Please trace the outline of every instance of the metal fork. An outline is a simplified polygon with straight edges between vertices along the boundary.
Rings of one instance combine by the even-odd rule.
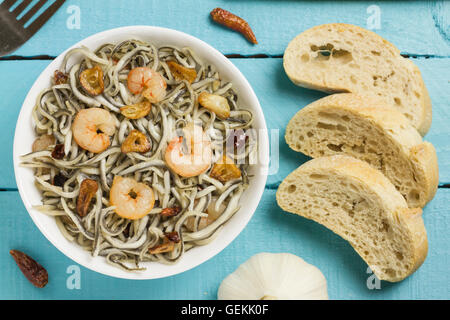
[[[57,0],[50,6],[29,25],[25,29],[25,25],[47,2],[47,0],[39,0],[19,21],[17,18],[29,5],[33,0],[23,0],[14,10],[10,11],[10,8],[19,0],[4,0],[0,5],[0,57],[4,56],[14,51],[20,47],[40,29],[61,6],[66,0]]]

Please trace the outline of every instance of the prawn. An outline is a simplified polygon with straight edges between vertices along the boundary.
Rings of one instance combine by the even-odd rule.
[[[115,118],[106,110],[98,108],[81,109],[77,114],[72,125],[72,131],[75,142],[82,148],[93,153],[100,153],[107,149],[110,144],[110,140],[109,136],[113,135],[115,131]]]
[[[151,212],[154,206],[155,200],[153,189],[147,185],[139,182],[132,178],[126,178],[119,176],[115,176],[113,182],[110,192],[110,202],[112,206],[115,206],[115,212],[120,216],[126,219],[136,220],[142,218]]]
[[[197,176],[206,171],[211,166],[212,155],[211,142],[207,134],[203,132],[202,127],[193,123],[189,123],[183,130],[182,134],[170,141],[165,153],[165,160],[168,167],[177,174],[183,177],[190,177]]]
[[[152,103],[156,103],[164,99],[166,92],[167,84],[163,76],[159,72],[155,71],[150,68],[146,67],[138,67],[131,70],[128,75],[127,82],[128,89],[134,94],[140,94],[140,93]]]

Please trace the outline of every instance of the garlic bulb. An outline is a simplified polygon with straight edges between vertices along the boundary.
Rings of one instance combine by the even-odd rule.
[[[328,299],[326,279],[318,268],[306,262],[298,256],[287,253],[260,253],[255,255],[245,262],[234,272],[226,277],[221,284],[218,291],[218,300],[224,300],[323,300]]]

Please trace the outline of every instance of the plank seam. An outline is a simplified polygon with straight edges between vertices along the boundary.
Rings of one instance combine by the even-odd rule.
[[[48,55],[25,56],[12,55],[10,56],[2,57],[1,56],[0,61],[18,61],[27,60],[53,60],[57,57]],[[232,59],[253,59],[276,58],[283,58],[283,55],[272,55],[261,53],[246,55],[240,54],[236,54],[232,53],[234,54],[224,54],[227,58]]]
[[[272,183],[270,183],[265,185],[265,189],[268,190],[277,190],[279,186],[281,183],[281,181],[278,182]],[[18,189],[16,188],[0,188],[0,192],[18,192]],[[442,184],[438,185],[438,189],[450,189],[450,183],[445,183],[447,184]]]
[[[21,61],[40,60],[53,60],[57,57],[47,55],[27,56],[21,56],[14,55],[10,56],[0,57],[0,61]]]
[[[224,54],[227,58],[232,59],[282,59],[284,54],[274,54],[259,53],[246,55],[242,54],[230,53],[228,54]],[[0,57],[0,61],[26,61],[35,60],[50,61],[55,59],[55,56],[47,55],[26,56],[12,55],[10,56]],[[450,58],[450,55],[447,56],[430,54],[422,54],[410,53],[406,52],[401,54],[403,57],[413,59],[446,59]]]
[[[268,190],[277,190],[279,186],[281,183],[281,181],[280,181],[273,183],[269,183],[265,185],[265,189]],[[450,189],[450,183],[443,183],[438,185],[438,189]]]
[[[450,56],[446,56],[429,54],[425,54],[407,53],[401,53],[401,57],[402,56],[406,58],[417,59],[431,59],[429,58],[436,59],[445,59],[450,58]]]

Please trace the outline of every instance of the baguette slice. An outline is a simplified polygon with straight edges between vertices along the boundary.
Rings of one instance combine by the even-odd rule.
[[[384,175],[365,162],[348,156],[338,155],[313,159],[296,169],[282,182],[277,191],[276,198],[279,206],[284,210],[318,222],[348,241],[356,251],[365,261],[379,279],[394,282],[402,280],[414,272],[422,264],[426,257],[428,248],[427,237],[422,217],[422,210],[418,208],[410,209],[401,195]]]
[[[289,43],[284,55],[284,68],[289,78],[297,85],[330,93],[341,92],[349,92],[378,95],[388,103],[393,105],[410,120],[413,126],[424,136],[429,129],[432,115],[431,106],[431,101],[421,75],[420,71],[416,65],[408,59],[403,58],[396,47],[375,33],[353,25],[338,23],[317,26],[300,34]]]
[[[324,156],[339,154],[346,154],[367,162],[377,169],[381,170],[403,196],[411,208],[422,207],[435,196],[438,184],[438,165],[436,152],[432,144],[423,141],[419,133],[412,127],[407,119],[395,109],[376,98],[349,93],[331,95],[315,101],[298,112],[290,121],[287,127],[285,139],[287,143],[293,150],[301,152],[314,158]]]

